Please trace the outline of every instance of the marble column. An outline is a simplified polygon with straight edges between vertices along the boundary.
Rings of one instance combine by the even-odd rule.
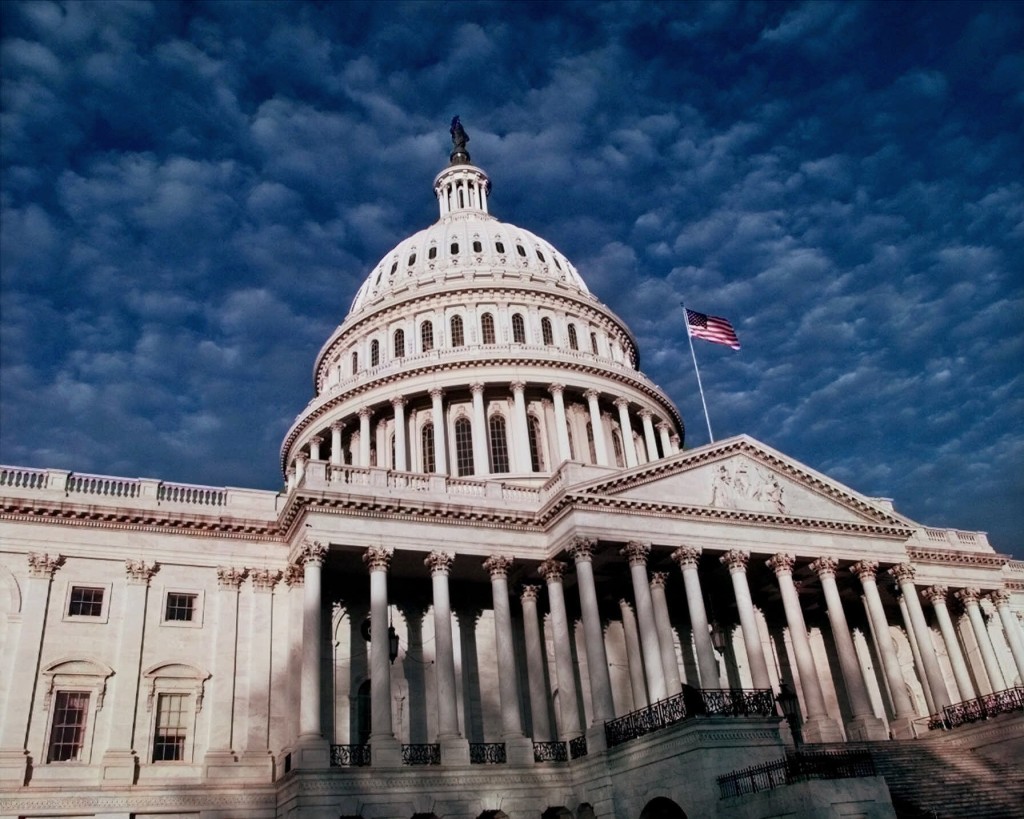
[[[578,591],[580,599],[593,711],[591,727],[599,726],[601,737],[593,737],[595,742],[603,743],[603,723],[615,717],[602,622],[597,601],[596,586],[593,573],[592,559],[596,546],[596,540],[576,535],[569,544],[568,550],[575,562]],[[588,748],[590,741],[592,732],[588,732]]]
[[[979,603],[981,595],[980,590],[976,588],[966,588],[957,592],[955,596],[962,602],[967,613],[978,645],[988,683],[988,690],[980,693],[986,694],[1002,690],[1006,687],[991,642]],[[981,688],[985,688],[980,676],[976,674]]]
[[[889,722],[890,732],[895,739],[910,738],[914,737],[913,722],[917,715],[912,705],[902,674],[902,670],[894,646],[877,585],[876,576],[878,565],[876,561],[863,560],[852,565],[850,569],[859,579],[862,585],[866,606],[876,640],[876,647],[881,658],[893,708],[893,717]]]
[[[676,548],[671,557],[679,566],[683,577],[687,603],[695,649],[697,656],[700,687],[707,689],[718,689],[721,684],[718,664],[710,634],[710,629],[699,578],[698,565],[701,547],[684,547]]]
[[[931,630],[927,624],[914,580],[917,571],[910,563],[901,563],[891,568],[888,573],[897,580],[905,600],[914,631],[916,635],[927,682],[932,694],[934,712],[939,712],[951,703],[944,677],[939,665]]]
[[[564,400],[564,384],[552,384],[547,388],[553,399],[556,435],[559,453],[559,462],[571,460],[572,456],[569,440],[568,429]],[[557,464],[553,465],[552,472],[557,468]]]
[[[946,599],[948,590],[946,586],[936,584],[922,590],[921,595],[931,603],[944,641],[958,691],[958,701],[973,699],[975,695],[974,689],[947,606]]]
[[[920,646],[903,592],[896,586],[894,592],[900,611],[904,626],[904,630],[911,649],[916,677],[920,682],[921,690],[926,702],[927,714],[934,714],[936,710],[931,688],[928,683],[924,668]]]
[[[596,459],[598,465],[609,466],[610,464],[598,400],[600,395],[599,391],[591,389],[585,392],[584,396],[588,402],[589,415],[592,427]]]
[[[394,734],[392,713],[391,668],[388,641],[389,605],[387,576],[393,553],[392,549],[384,547],[369,547],[363,555],[363,561],[368,566],[370,581],[370,667],[371,689],[371,761],[374,766],[393,767],[401,765],[401,748]]]
[[[548,742],[553,741],[548,709],[548,690],[544,680],[543,647],[537,603],[537,599],[541,586],[531,584],[522,586],[520,597],[523,610],[525,642],[532,726],[532,737],[535,742]]]
[[[532,473],[532,461],[530,453],[528,421],[525,399],[525,382],[516,381],[509,384],[513,394],[512,449],[514,461],[513,468],[516,472],[525,473]]]
[[[650,550],[650,544],[631,541],[619,552],[628,558],[638,621],[648,691],[652,702],[660,701],[666,697],[666,684],[661,655],[660,640],[655,622],[647,572],[647,560]]]
[[[359,466],[366,468],[371,466],[371,423],[372,409],[368,407],[363,407],[358,412],[358,416],[360,420],[359,439]]]
[[[682,442],[680,436],[676,434],[672,434],[670,437],[670,441],[671,449],[672,454],[678,454],[681,449],[681,444]]]
[[[208,748],[204,760],[206,770],[232,764],[235,760],[234,750],[235,690],[237,669],[238,617],[238,603],[240,586],[246,575],[245,569],[221,566],[217,570],[218,584],[216,626],[210,646],[212,650],[211,665],[212,674],[210,697],[211,712]],[[300,707],[300,734],[304,724],[301,720],[302,712]]]
[[[443,390],[439,388],[432,388],[429,392],[432,402],[432,420],[434,441],[435,473],[442,475],[447,474],[447,457],[445,422],[443,403]]]
[[[859,660],[849,627],[835,577],[838,563],[834,558],[823,556],[810,564],[810,568],[818,575],[825,598],[829,620],[839,660],[840,668],[850,707],[851,718],[846,725],[848,738],[853,741],[883,740],[889,738],[883,720],[875,716]]]
[[[720,561],[728,567],[732,581],[740,622],[743,639],[752,678],[752,684],[755,689],[770,689],[772,686],[746,575],[746,569],[749,559],[749,552],[733,549],[721,556]]]
[[[661,660],[665,679],[666,695],[670,697],[682,692],[682,687],[671,622],[666,598],[665,585],[669,576],[669,572],[653,572],[649,583],[654,617],[658,632]]]
[[[995,607],[999,617],[1021,681],[1024,683],[1024,635],[1022,635],[1021,628],[1009,605],[1011,595],[1004,588],[990,592],[989,597]]]
[[[321,446],[324,440],[321,436],[315,435],[310,438],[310,461],[317,461],[321,460]]]
[[[556,560],[546,560],[538,566],[538,571],[547,583],[556,665],[560,709],[562,720],[562,730],[566,739],[571,740],[583,735],[583,731],[577,698],[577,691],[570,647],[570,634],[565,606],[562,579],[566,564]]]
[[[340,420],[331,424],[331,449],[330,464],[333,466],[340,466],[344,465],[344,457],[342,436],[346,424]]]
[[[323,737],[321,722],[321,670],[320,666],[322,625],[322,567],[329,550],[327,544],[307,538],[302,547],[303,577],[303,634],[300,699],[300,728],[299,745],[314,745],[329,755],[329,749]],[[302,755],[306,756],[305,748]]]
[[[482,478],[490,473],[488,454],[488,432],[486,415],[483,398],[484,384],[480,383],[473,383],[470,387],[472,398],[472,437],[474,464],[474,474],[476,478]]]
[[[506,754],[510,764],[524,765],[533,763],[533,752],[532,745],[523,734],[521,713],[519,705],[518,676],[515,659],[507,573],[513,562],[512,558],[499,555],[494,555],[483,562],[483,568],[489,572],[491,580],[494,617],[496,652],[502,732],[502,739],[506,745]]]
[[[657,460],[659,456],[653,423],[653,413],[648,409],[644,408],[637,413],[641,419],[644,433],[644,438],[648,456],[648,461],[653,461]]]
[[[405,412],[406,400],[402,395],[391,400],[394,411],[394,463],[393,468],[397,471],[408,471]]]
[[[838,725],[828,714],[820,681],[816,669],[797,591],[792,576],[795,560],[791,554],[779,552],[767,561],[766,565],[775,572],[780,590],[791,642],[795,655],[806,718],[803,725],[803,736],[805,741],[814,743],[843,741],[843,736]]]
[[[637,624],[634,610],[629,601],[623,598],[619,602],[622,620],[629,675],[635,710],[647,707],[650,702],[647,692],[646,680]]]
[[[274,589],[281,577],[281,572],[276,570],[253,568],[248,570],[252,585],[252,609],[249,621],[249,659],[247,672],[248,688],[248,708],[243,760],[247,766],[254,766],[269,778],[272,773],[272,758],[269,748],[269,718],[271,703],[271,645],[273,614]]]
[[[618,410],[622,440],[627,466],[628,467],[634,467],[638,465],[638,461],[629,414],[629,401],[624,398],[617,398],[614,403]]]
[[[458,709],[452,626],[452,618],[448,580],[450,569],[454,559],[452,554],[442,551],[432,551],[423,562],[431,569],[436,656],[435,668],[438,703],[438,739],[442,747],[442,756],[445,764],[469,764],[469,743],[461,735],[458,722]]]
[[[298,487],[303,485],[306,471],[306,466],[308,462],[308,456],[303,452],[299,452],[295,458],[295,486]]]
[[[670,438],[670,434],[671,426],[666,422],[662,421],[657,424],[656,428],[658,432],[664,457],[669,457],[672,453],[672,446]]]

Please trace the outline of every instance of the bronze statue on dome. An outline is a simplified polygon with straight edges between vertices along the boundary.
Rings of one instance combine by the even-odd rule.
[[[460,117],[457,115],[452,118],[450,129],[453,147],[450,156],[450,164],[468,164],[470,161],[470,157],[466,149],[466,145],[470,139],[460,121]]]

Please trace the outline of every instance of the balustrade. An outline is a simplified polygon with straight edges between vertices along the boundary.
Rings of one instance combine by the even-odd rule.
[[[506,763],[506,750],[505,743],[469,743],[470,764],[499,764]]]

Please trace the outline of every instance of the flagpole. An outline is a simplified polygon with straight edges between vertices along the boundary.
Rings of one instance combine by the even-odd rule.
[[[714,444],[714,439],[700,376],[691,335],[688,315],[684,304],[681,300],[680,304],[683,310],[684,323],[686,327],[691,354],[695,369],[699,391],[705,416],[710,442]]]

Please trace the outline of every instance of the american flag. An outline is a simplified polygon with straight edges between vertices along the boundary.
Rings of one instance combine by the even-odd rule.
[[[689,334],[693,337],[728,346],[736,350],[740,350],[740,344],[734,328],[727,319],[708,315],[685,308]]]

